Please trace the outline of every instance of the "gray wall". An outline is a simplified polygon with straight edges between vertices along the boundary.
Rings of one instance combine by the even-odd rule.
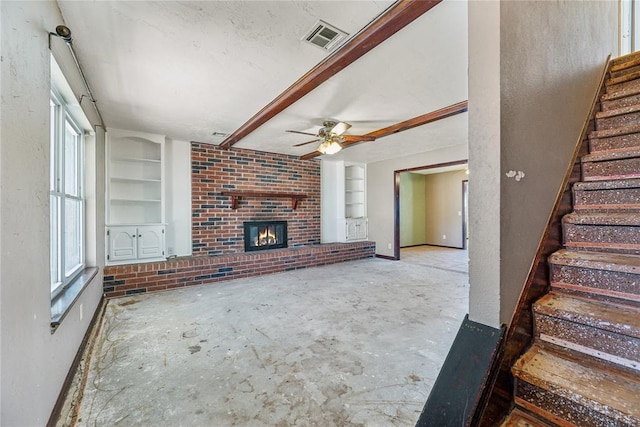
[[[617,32],[617,1],[489,1],[469,3],[469,72],[470,260],[470,316],[472,320],[495,326],[501,323],[509,323],[562,179],[577,141],[607,55],[616,50]],[[510,170],[525,172],[525,177],[519,181],[505,176]]]
[[[425,175],[426,213],[426,244],[463,248],[462,227],[463,222],[462,211],[462,181],[468,178],[464,170]]]
[[[0,326],[0,424],[4,426],[38,426],[46,423],[102,293],[100,275],[90,284],[54,334],[50,330],[49,227],[49,93],[50,89],[48,32],[63,22],[56,3],[52,1],[26,2],[1,1],[0,6],[2,59],[0,66],[1,95],[0,156]],[[98,155],[93,158],[98,175],[87,191],[90,198],[91,229],[86,234],[97,236],[90,256],[99,263],[103,259],[104,199],[104,158]],[[57,40],[52,40],[55,57],[77,94],[84,92],[65,44]],[[100,153],[104,151],[104,134],[99,130],[89,152]],[[97,123],[90,103],[86,101],[85,110],[91,122]]]
[[[426,204],[425,175],[411,172],[405,172],[400,174],[400,243],[400,247],[419,245],[425,244],[426,240],[427,211]]]

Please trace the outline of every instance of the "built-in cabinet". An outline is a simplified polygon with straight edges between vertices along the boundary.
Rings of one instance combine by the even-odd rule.
[[[368,223],[366,215],[366,165],[339,161],[323,160],[321,165],[322,177],[322,239],[323,243],[364,240],[368,239]]]
[[[116,129],[107,129],[107,200],[106,204],[107,264],[117,263],[161,260],[165,259],[164,237],[165,233],[164,214],[164,136]]]
[[[146,261],[160,259],[164,259],[165,227],[161,225],[118,226],[117,226],[108,226],[107,234],[109,249],[108,259],[110,263],[127,261],[125,262]]]
[[[368,235],[366,212],[366,181],[365,166],[356,164],[347,164],[345,168],[344,198],[345,202],[344,208],[345,216],[345,227],[346,231],[345,236],[345,241],[362,240],[367,239]]]

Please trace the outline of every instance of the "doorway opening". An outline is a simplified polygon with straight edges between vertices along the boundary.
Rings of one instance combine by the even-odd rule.
[[[455,181],[457,190],[451,191],[440,189],[432,192],[431,199],[426,202],[427,196],[426,190],[423,195],[423,201],[410,208],[406,198],[401,199],[401,187],[405,187],[405,193],[411,193],[412,184],[407,185],[406,183],[413,180],[419,183],[420,179],[416,175],[433,175],[448,172],[458,171],[464,174],[468,160],[457,161],[428,165],[394,171],[394,254],[392,259],[399,260],[401,247],[416,245],[429,245],[461,249],[466,249],[467,221],[467,209],[464,183],[461,199],[460,197],[460,183],[462,179]],[[407,227],[417,229],[419,234],[424,232],[424,237],[419,236],[417,240],[411,240]],[[430,227],[426,213],[441,225]],[[416,184],[417,194],[421,192],[420,184]],[[404,229],[401,229],[401,222],[404,216]],[[413,194],[405,194],[404,196],[411,198]],[[407,212],[408,208],[414,212]],[[453,224],[461,224],[459,227]],[[427,185],[438,185],[432,183]],[[420,212],[421,208],[424,212]]]

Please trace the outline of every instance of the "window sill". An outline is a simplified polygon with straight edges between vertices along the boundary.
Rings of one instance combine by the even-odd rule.
[[[87,267],[61,292],[51,301],[51,333],[53,334],[62,321],[73,306],[83,291],[91,281],[98,273],[98,267]]]

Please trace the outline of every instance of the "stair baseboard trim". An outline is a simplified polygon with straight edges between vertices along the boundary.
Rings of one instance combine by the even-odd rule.
[[[609,362],[632,369],[636,371],[640,372],[640,362],[605,353],[585,346],[545,334],[540,334],[540,340],[581,353]]]
[[[544,419],[552,422],[561,427],[580,427],[575,424],[569,422],[559,417],[554,414],[539,407],[515,395],[514,399],[514,403],[519,406],[536,415]]]
[[[636,302],[640,302],[640,295],[626,293],[609,290],[570,284],[561,282],[551,282],[552,289],[553,288],[577,292],[593,294],[603,296],[616,298]]]

